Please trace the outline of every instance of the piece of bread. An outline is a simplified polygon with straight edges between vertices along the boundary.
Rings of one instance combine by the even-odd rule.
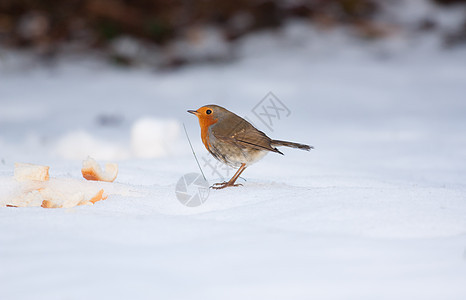
[[[118,174],[118,165],[115,163],[107,163],[105,167],[105,171],[103,171],[99,165],[95,160],[89,157],[83,161],[83,166],[81,170],[83,177],[88,180],[97,181],[113,182],[116,178]]]
[[[104,191],[102,188],[96,195],[89,200],[92,204],[94,204],[99,201],[107,199],[108,196],[106,195],[104,195]]]
[[[43,200],[41,204],[42,207],[51,208],[68,208],[81,205],[91,205],[98,201],[103,200],[107,198],[99,183],[76,179],[52,179],[45,189],[40,192]]]
[[[96,193],[82,192],[75,192],[73,193],[50,189],[45,189],[41,194],[44,200],[43,199],[41,203],[41,207],[46,208],[68,208],[81,205],[91,205],[98,201],[107,199],[107,195],[104,195],[104,190],[102,189]]]
[[[49,181],[49,166],[44,166],[25,163],[15,163],[14,176],[15,179],[20,182],[29,181]]]
[[[89,182],[84,180],[70,179],[52,179],[40,186],[34,182],[28,183],[23,183],[21,188],[15,196],[5,203],[6,206],[15,207],[38,207],[40,206],[44,208],[69,208],[81,205],[92,205],[98,201],[107,199],[108,195],[104,194],[104,190],[95,182]]]
[[[12,191],[7,197],[0,198],[0,206],[15,207],[33,207],[56,208],[69,208],[81,205],[92,205],[99,201],[107,199],[108,195],[104,193],[102,186],[110,187],[108,183],[89,181],[82,179],[66,178],[56,179],[54,178],[50,179],[48,172],[50,167],[29,164],[15,163],[14,180],[11,180]],[[118,171],[117,164],[111,164],[107,165],[107,172],[103,172],[94,160],[89,159],[87,165],[89,170],[94,170],[98,180],[103,179],[107,181],[114,180]]]
[[[41,195],[40,190],[34,189],[36,190],[31,190],[21,191],[21,193],[15,197],[14,197],[5,205],[12,207],[35,207],[40,206],[43,200],[42,196]]]

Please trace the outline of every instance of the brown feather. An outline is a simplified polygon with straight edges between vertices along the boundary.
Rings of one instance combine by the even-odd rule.
[[[233,113],[231,113],[225,117],[223,121],[212,126],[212,134],[217,138],[225,142],[229,141],[239,143],[246,147],[251,147],[260,150],[266,150],[274,152],[281,153],[280,151],[271,145],[271,139],[261,131],[260,131],[247,121]]]

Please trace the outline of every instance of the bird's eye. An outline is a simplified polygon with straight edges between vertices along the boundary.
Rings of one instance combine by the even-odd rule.
[[[206,114],[211,114],[212,112],[212,110],[208,109],[207,111],[206,109]]]

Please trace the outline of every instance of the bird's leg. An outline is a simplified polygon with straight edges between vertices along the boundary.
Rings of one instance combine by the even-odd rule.
[[[236,181],[241,174],[246,168],[246,164],[244,162],[234,175],[228,182],[218,183],[212,185],[211,188],[216,189],[222,189],[231,186],[240,186],[243,184],[235,184]]]

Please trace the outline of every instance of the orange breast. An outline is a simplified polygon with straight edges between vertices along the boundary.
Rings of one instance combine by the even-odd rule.
[[[201,117],[203,118],[199,118],[199,121],[201,129],[201,138],[203,143],[208,150],[210,149],[209,132],[209,127],[217,122],[218,120],[211,117]]]

